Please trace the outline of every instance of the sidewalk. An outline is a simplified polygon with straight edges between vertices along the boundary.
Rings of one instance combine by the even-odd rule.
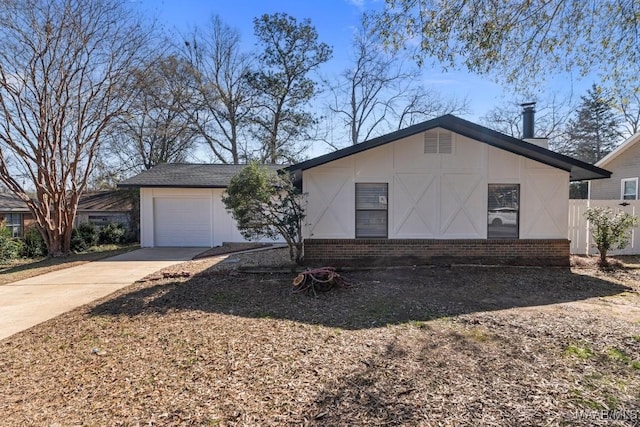
[[[189,260],[204,250],[203,248],[144,248],[113,257],[49,273],[0,286],[0,340],[78,307],[108,295],[160,269]]]

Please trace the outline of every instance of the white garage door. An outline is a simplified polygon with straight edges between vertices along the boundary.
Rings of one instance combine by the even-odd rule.
[[[160,247],[165,246],[169,247],[173,246],[198,247],[209,247],[212,241],[211,218],[211,200],[207,198],[154,198],[154,245]]]

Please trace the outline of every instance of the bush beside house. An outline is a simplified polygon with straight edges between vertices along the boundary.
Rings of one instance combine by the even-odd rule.
[[[123,224],[112,222],[103,227],[99,227],[89,223],[82,223],[73,230],[72,239],[72,250],[77,253],[85,251],[94,246],[101,245],[129,243],[134,240],[133,236]],[[13,238],[11,231],[2,223],[0,223],[0,263],[5,263],[9,261],[21,258],[38,258],[46,256],[47,250],[41,235],[35,227],[30,227],[26,230],[22,238]]]
[[[0,262],[5,262],[9,260],[19,258],[21,254],[22,250],[22,243],[20,240],[12,238],[12,233],[3,222],[0,226]]]

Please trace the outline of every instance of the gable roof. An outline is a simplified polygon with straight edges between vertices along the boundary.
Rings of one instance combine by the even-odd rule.
[[[636,133],[627,139],[607,155],[594,164],[599,167],[604,167],[613,160],[623,153],[637,142],[640,141],[640,133]]]
[[[103,212],[107,211],[116,212],[126,212],[132,210],[132,205],[131,200],[126,193],[122,191],[113,190],[111,191],[93,191],[84,193],[80,198],[78,204],[78,211],[96,211]]]
[[[569,172],[571,181],[607,178],[611,177],[611,172],[598,167],[527,142],[501,133],[457,117],[452,115],[444,115],[382,136],[371,140],[367,141],[324,155],[295,164],[285,168],[291,172],[301,171],[311,168],[380,146],[404,138],[436,128],[442,128],[458,134],[539,162]]]
[[[160,164],[142,172],[135,176],[118,183],[118,187],[126,188],[129,187],[153,187],[194,188],[225,188],[229,185],[231,178],[247,165],[219,164],[198,164],[176,163],[168,163],[166,164]],[[285,165],[268,165],[269,169],[277,170],[282,169]]]
[[[9,193],[0,193],[0,211],[5,212],[27,212],[28,210],[26,203],[22,200],[13,194]]]

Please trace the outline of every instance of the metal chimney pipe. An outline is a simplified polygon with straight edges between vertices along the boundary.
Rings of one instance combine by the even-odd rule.
[[[523,120],[522,139],[529,139],[534,138],[534,132],[535,110],[535,102],[531,102],[520,104],[523,108],[522,114]]]

